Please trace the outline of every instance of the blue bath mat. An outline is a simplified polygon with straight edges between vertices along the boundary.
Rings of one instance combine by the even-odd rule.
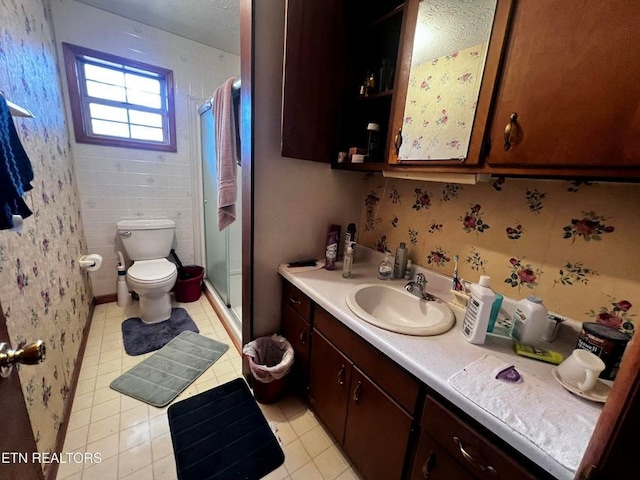
[[[183,331],[191,331],[199,334],[199,330],[185,309],[176,307],[172,309],[171,317],[167,320],[153,324],[146,324],[138,317],[129,318],[122,323],[123,342],[126,353],[132,356],[141,355],[161,348]]]
[[[244,380],[239,378],[174,404],[170,406],[167,412],[177,470],[178,480],[258,480],[277,468],[284,463],[284,453]]]

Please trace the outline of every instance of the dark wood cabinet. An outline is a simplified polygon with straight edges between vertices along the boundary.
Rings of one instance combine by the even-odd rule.
[[[352,363],[321,334],[316,330],[314,334],[310,376],[309,400],[312,407],[338,442],[343,444],[352,370]]]
[[[513,13],[489,134],[491,149],[486,161],[491,171],[503,173],[541,173],[551,175],[575,175],[579,174],[612,177],[640,176],[640,49],[634,41],[640,22],[640,10],[637,3],[625,0],[564,2],[540,0],[517,2]]]
[[[411,479],[430,478],[436,479],[443,478],[477,479],[481,480],[516,479],[522,480],[547,479],[552,478],[523,458],[519,460],[520,455],[510,449],[499,440],[473,426],[466,420],[432,395],[427,395],[422,415],[420,436],[412,468]]]
[[[412,419],[397,403],[356,366],[352,374],[344,440],[344,450],[358,467],[359,471],[368,479],[378,479],[383,480],[400,478],[402,473],[409,441]]]
[[[401,0],[384,0],[379,2],[334,0],[290,0],[287,2],[283,85],[282,156],[335,164],[340,167],[346,166],[337,163],[338,152],[356,147],[366,151],[368,146],[367,124],[375,123],[380,126],[375,162],[348,166],[362,170],[381,170],[388,147],[387,141],[397,60],[402,34],[404,5]],[[370,88],[361,89],[371,78]]]
[[[464,468],[442,447],[425,431],[423,430],[420,435],[416,451],[414,464],[410,476],[410,480],[472,480],[475,478]]]
[[[295,355],[293,368],[290,377],[290,382],[295,390],[306,396],[309,378],[309,363],[311,336],[312,306],[309,298],[286,280],[283,284],[283,293],[281,311],[281,334],[291,343]]]
[[[374,354],[364,353],[358,337],[346,329],[326,312],[317,307],[316,316],[318,322],[314,328],[311,358],[309,399],[312,407],[321,421],[325,424],[365,478],[385,480],[402,478],[406,453],[408,449],[413,418],[413,407],[416,403],[419,385],[417,381],[369,346],[368,350]],[[395,385],[392,391],[405,393],[402,385],[407,385],[409,392],[413,392],[413,399],[403,399],[413,406],[408,412],[378,381],[385,383],[386,371],[394,371]]]

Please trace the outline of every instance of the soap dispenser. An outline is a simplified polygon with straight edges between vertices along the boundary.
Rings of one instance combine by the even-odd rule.
[[[382,280],[390,280],[393,276],[393,264],[391,260],[392,258],[392,253],[386,250],[385,255],[385,259],[379,264],[378,269],[378,278]]]

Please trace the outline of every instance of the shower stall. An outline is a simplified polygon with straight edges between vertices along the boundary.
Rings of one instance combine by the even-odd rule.
[[[203,205],[204,250],[205,270],[205,288],[224,305],[224,313],[228,316],[227,321],[237,332],[241,332],[242,306],[242,232],[241,167],[237,167],[237,182],[238,192],[236,204],[236,220],[223,230],[219,232],[217,224],[217,184],[216,157],[214,145],[215,137],[215,124],[210,102],[207,102],[198,109],[200,126]]]

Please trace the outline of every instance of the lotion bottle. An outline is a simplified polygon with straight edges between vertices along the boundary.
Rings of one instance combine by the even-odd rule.
[[[488,325],[492,307],[496,294],[490,287],[490,277],[485,275],[481,275],[478,283],[469,285],[469,294],[470,296],[462,326],[462,333],[466,340],[473,344],[483,344],[485,340]]]
[[[407,253],[406,244],[402,241],[396,251],[394,264],[393,271],[393,277],[399,279],[403,278],[405,272],[407,261]]]

